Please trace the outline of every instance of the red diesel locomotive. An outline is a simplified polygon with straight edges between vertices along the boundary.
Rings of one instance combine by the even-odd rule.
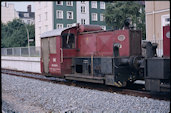
[[[148,90],[161,91],[160,84],[158,84],[159,89],[154,89],[152,85],[151,86],[151,81],[155,81],[153,77],[149,77],[148,73],[151,66],[149,58],[154,60],[155,54],[155,46],[149,42],[144,44],[144,48],[145,48],[147,52],[145,57],[141,55],[142,51],[141,42],[141,30],[132,30],[128,29],[120,30],[102,30],[100,26],[94,25],[82,25],[76,24],[78,25],[72,27],[60,29],[56,29],[48,32],[43,33],[41,36],[41,72],[47,75],[50,75],[58,77],[63,77],[66,79],[73,80],[90,82],[106,84],[107,85],[111,85],[119,87],[124,87],[128,82],[132,82],[136,80],[143,79],[147,82],[146,87]],[[166,80],[167,82],[170,77],[170,64],[167,63],[168,62],[170,63],[170,57],[166,59],[162,58],[161,63],[164,63],[166,68],[161,74],[165,75],[162,79],[160,76],[157,80],[161,81]],[[149,63],[150,66],[145,66]]]

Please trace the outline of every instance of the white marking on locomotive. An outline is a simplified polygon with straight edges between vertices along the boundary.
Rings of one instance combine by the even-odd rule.
[[[53,58],[53,62],[56,62],[56,58]]]

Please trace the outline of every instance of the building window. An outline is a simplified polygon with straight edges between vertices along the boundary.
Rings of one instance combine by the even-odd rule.
[[[41,27],[39,27],[39,35],[41,35]]]
[[[63,19],[63,11],[61,10],[56,10],[56,18],[59,19]]]
[[[75,36],[72,32],[71,34],[70,31],[67,33],[63,33],[62,36],[62,48],[68,49],[72,49],[75,48]]]
[[[31,24],[30,20],[27,20],[27,24]]]
[[[56,29],[60,29],[63,28],[63,24],[57,24],[56,27]]]
[[[104,14],[100,14],[100,21],[104,21],[105,17],[104,19]]]
[[[67,24],[67,27],[72,27],[72,24]]]
[[[86,12],[85,7],[85,6],[81,6],[81,13],[86,13],[85,10]]]
[[[170,24],[170,15],[163,15],[161,16],[162,20],[162,27]]]
[[[63,2],[62,1],[58,1],[57,0],[56,5],[63,5]]]
[[[100,27],[104,30],[106,30],[106,26],[102,26]]]
[[[168,25],[170,25],[170,17],[166,18],[165,19],[165,26]]]
[[[29,13],[24,13],[24,17],[29,17]]]
[[[73,12],[71,11],[67,11],[67,19],[73,19]]]
[[[41,20],[41,15],[39,15],[39,23]]]
[[[47,2],[45,2],[45,7],[47,7]]]
[[[41,2],[38,2],[38,9],[42,8],[41,7]]]
[[[97,1],[93,1],[91,2],[92,8],[97,8]]]
[[[166,18],[165,21],[170,23],[170,17],[168,18]]]
[[[48,25],[45,25],[45,28],[47,32],[48,30]]]
[[[81,24],[85,24],[85,19],[81,19]]]
[[[105,2],[100,2],[100,9],[105,9]]]
[[[97,17],[97,13],[92,13],[92,21],[97,21],[98,20]]]
[[[82,4],[85,4],[85,1],[81,1]]]
[[[47,13],[49,12],[45,12],[45,20],[49,20],[48,19]]]
[[[66,4],[66,6],[73,6],[73,2],[71,1],[67,1]]]

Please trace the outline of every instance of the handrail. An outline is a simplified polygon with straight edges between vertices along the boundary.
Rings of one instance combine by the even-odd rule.
[[[61,54],[61,59],[60,63],[63,63],[63,50],[64,49],[60,48]]]

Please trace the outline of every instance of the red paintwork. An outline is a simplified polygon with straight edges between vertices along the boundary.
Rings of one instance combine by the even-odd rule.
[[[62,75],[71,73],[72,70],[71,69],[72,59],[70,58],[65,58],[63,63],[61,64],[62,74]]]
[[[76,53],[77,55],[76,49],[63,49],[63,63],[61,64],[62,74],[63,76],[63,74],[67,74],[71,73],[72,69],[71,71],[72,58],[76,57],[77,56]]]
[[[100,32],[89,34],[87,34],[79,35],[78,46],[80,50],[78,54],[80,56],[92,56],[90,55],[97,56],[113,56],[113,43],[120,43],[122,46],[119,51],[120,51],[120,56],[129,56],[129,31],[127,30],[119,30],[115,31],[101,32]],[[125,40],[121,41],[120,41],[116,38],[120,35],[124,35],[126,37]]]
[[[60,64],[61,60],[61,50],[60,52],[61,42],[60,43],[61,39],[58,35],[58,37],[56,37],[56,54],[49,54],[49,73],[59,75],[61,75],[61,62]]]
[[[41,57],[40,59],[40,61],[41,65],[40,63],[41,73],[43,73],[44,72],[43,67],[43,61]]]
[[[121,45],[120,50],[119,48],[119,52],[120,56],[130,56],[130,39],[129,30],[116,30],[118,31],[114,31],[114,42],[116,43],[120,43]],[[119,35],[124,35],[125,36],[125,40],[121,41],[118,40],[118,36],[121,36]],[[112,52],[113,54],[113,51]]]
[[[100,33],[96,38],[96,43],[97,41],[96,46],[96,52],[97,50],[96,55],[99,56],[113,56],[113,48],[114,38],[111,36],[113,36],[113,32],[109,32],[111,33]]]
[[[62,75],[71,73],[72,69],[71,71],[72,59],[72,58],[77,56],[77,28],[73,27],[75,28],[70,29],[63,32],[64,33],[68,33],[69,31],[70,30],[70,34],[71,33],[75,34],[75,48],[73,49],[67,49],[63,48],[63,63],[61,63],[61,71],[62,69],[61,73]],[[62,39],[61,42],[62,44]],[[62,49],[62,46],[61,47]]]
[[[103,29],[99,26],[97,24],[96,26],[94,25],[80,25],[79,30],[79,32],[83,32],[94,31],[98,31]]]
[[[169,32],[170,32],[170,26],[164,26],[163,29],[163,56],[166,57],[170,57],[170,37],[168,38],[166,37],[166,33]]]
[[[75,57],[77,53],[76,49],[63,49],[63,51],[64,59],[70,57]]]
[[[78,40],[78,47],[79,49],[78,56],[91,56],[89,55],[93,54],[95,55],[96,49],[96,35],[94,34],[86,34],[84,35],[79,35]]]
[[[81,26],[81,28],[75,27],[68,29],[62,32],[63,33],[67,33],[69,32],[75,34],[75,48],[73,49],[62,49],[63,51],[63,61],[64,62],[60,63],[61,59],[61,53],[60,48],[62,48],[62,41],[61,37],[58,36],[56,46],[57,54],[50,54],[49,71],[53,74],[62,75],[71,73],[72,58],[77,57],[90,57],[91,55],[96,56],[113,56],[113,44],[115,43],[119,43],[121,44],[121,48],[119,49],[120,53],[120,56],[130,56],[130,43],[131,37],[130,39],[130,34],[129,30],[125,30],[107,31],[98,31],[97,30],[102,28],[97,27],[91,28],[88,28],[92,26]],[[121,36],[119,35],[124,35],[125,37],[126,38],[122,41],[118,40],[118,36]],[[59,66],[57,68],[53,67],[52,64],[54,64],[53,59],[54,58],[56,58],[57,62],[54,63],[57,65]],[[79,33],[87,30],[89,31],[94,30],[97,32],[95,32]]]
[[[59,57],[56,57],[59,55],[55,54],[50,54],[50,58],[48,59],[50,59],[49,64],[49,71],[50,73],[60,75],[61,73],[61,66]]]

